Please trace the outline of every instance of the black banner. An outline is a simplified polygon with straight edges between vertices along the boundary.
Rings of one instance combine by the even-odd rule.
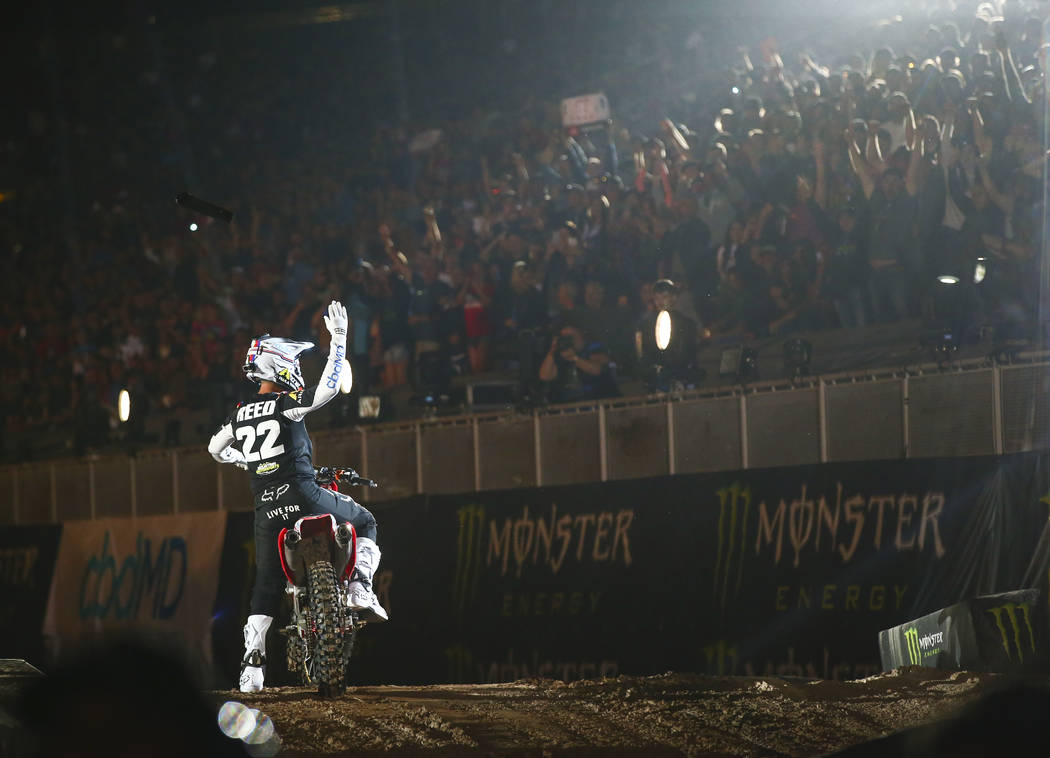
[[[878,632],[981,595],[1038,586],[1044,599],[1020,611],[998,602],[979,614],[974,634],[1000,646],[1006,659],[1039,655],[1048,597],[1050,482],[1045,455],[1025,454],[1001,457],[832,464],[410,499],[373,505],[384,557],[374,584],[392,620],[363,629],[353,665],[353,679],[360,684],[500,681],[530,676],[572,679],[622,673],[645,674],[672,670],[732,674],[776,674],[851,679],[880,671]],[[7,527],[0,535],[0,656],[46,661],[40,633],[61,532],[60,526]],[[254,563],[251,514],[230,513],[213,624],[215,659],[223,684],[235,681]],[[282,638],[271,633],[269,654],[283,658]]]
[[[0,530],[0,658],[23,658],[39,668],[46,664],[47,651],[40,631],[43,625],[62,527],[58,525],[36,525],[32,526],[7,526]]]
[[[883,669],[887,671],[902,666],[923,666],[944,669],[958,669],[1012,673],[1028,671],[1046,671],[1050,650],[1047,638],[1045,602],[1039,589],[1026,589],[976,597],[883,631],[878,636]]]
[[[213,686],[220,689],[234,686],[238,680],[240,669],[239,665],[244,653],[243,630],[248,614],[255,572],[254,512],[228,512],[212,625],[213,659],[214,665]],[[271,632],[269,644],[279,660],[284,658],[283,638]],[[279,675],[271,683],[279,683]]]
[[[1042,459],[1032,454],[1005,457],[833,464],[411,499],[375,506],[384,558],[376,583],[392,621],[363,631],[353,676],[361,683],[479,682],[541,676],[563,679],[682,670],[726,674],[779,674],[844,679],[880,672],[878,632],[972,596],[1020,588],[1047,520],[1050,486]]]

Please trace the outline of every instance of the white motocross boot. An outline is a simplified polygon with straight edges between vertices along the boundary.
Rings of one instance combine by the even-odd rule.
[[[239,686],[241,693],[249,693],[258,692],[263,689],[266,663],[265,646],[265,637],[274,617],[263,615],[252,615],[247,618],[247,623],[244,628],[245,654],[242,660]]]
[[[368,612],[369,620],[376,621],[388,621],[388,614],[381,606],[372,588],[372,579],[379,564],[381,553],[376,543],[372,539],[358,537],[357,541],[355,569],[348,587],[348,606],[354,610],[363,610]]]

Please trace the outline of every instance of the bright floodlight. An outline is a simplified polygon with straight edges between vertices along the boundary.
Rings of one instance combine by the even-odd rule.
[[[189,229],[192,233],[193,232],[197,231],[198,227],[199,226],[195,223],[190,223],[189,225]]]
[[[979,284],[984,280],[987,272],[986,266],[984,262],[985,258],[978,258],[975,268],[974,277],[974,283]]]
[[[671,337],[671,318],[668,310],[661,310],[657,317],[655,327],[655,339],[658,349],[662,351],[668,347]]]
[[[121,422],[127,422],[130,416],[130,411],[131,403],[130,394],[127,389],[122,389],[118,396],[118,417]]]
[[[349,362],[344,359],[344,362],[340,387],[340,391],[344,394],[348,394],[351,392],[353,384],[352,370]]]
[[[949,285],[953,285],[958,284],[960,280],[957,276],[951,275],[941,275],[937,277],[937,281],[942,284]]]

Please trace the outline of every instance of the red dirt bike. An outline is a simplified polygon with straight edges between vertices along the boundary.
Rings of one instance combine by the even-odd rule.
[[[292,529],[283,529],[278,536],[278,551],[287,582],[286,593],[292,598],[292,615],[289,625],[278,631],[286,637],[286,658],[288,669],[297,684],[304,685],[316,684],[321,697],[341,695],[347,684],[350,659],[357,631],[367,623],[357,612],[348,608],[348,585],[354,568],[356,553],[356,532],[350,523],[339,524],[331,514],[301,517]],[[353,469],[324,467],[314,470],[318,485],[338,492],[339,483],[376,487],[377,483],[359,476]]]

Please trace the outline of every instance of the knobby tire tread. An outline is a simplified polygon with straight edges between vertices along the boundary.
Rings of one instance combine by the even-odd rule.
[[[345,635],[343,642],[342,655],[344,674],[343,682],[345,686],[350,687],[350,662],[356,638],[357,629],[355,627]]]
[[[301,686],[309,685],[310,681],[306,666],[307,653],[305,641],[297,634],[289,634],[286,640],[286,664],[294,684]]]
[[[343,614],[343,609],[338,592],[335,571],[330,561],[318,560],[310,564],[308,576],[308,585],[312,615],[317,629],[317,635],[312,653],[312,680],[317,684],[320,695],[324,697],[336,696],[342,693],[344,686]]]

